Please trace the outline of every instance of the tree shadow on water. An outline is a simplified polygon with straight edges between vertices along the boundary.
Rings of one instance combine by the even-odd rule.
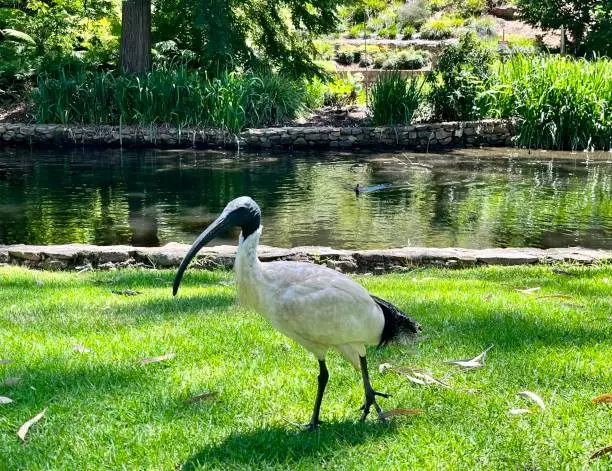
[[[183,471],[192,471],[208,467],[224,469],[240,466],[263,468],[276,465],[295,465],[306,462],[319,463],[324,459],[332,457],[338,450],[357,446],[368,441],[377,440],[393,432],[394,427],[392,423],[388,425],[372,420],[364,423],[346,421],[322,424],[319,430],[312,432],[297,427],[276,425],[257,429],[233,433],[217,444],[209,446],[198,451],[177,468]]]

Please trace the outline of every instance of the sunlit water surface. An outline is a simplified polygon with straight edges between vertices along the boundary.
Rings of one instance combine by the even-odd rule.
[[[350,249],[383,248],[407,246],[455,246],[475,248],[516,246],[549,247],[581,246],[612,249],[612,154],[531,152],[508,149],[485,149],[423,154],[401,152],[385,153],[235,154],[216,151],[128,151],[108,150],[48,151],[4,148],[0,152],[0,244],[56,244],[63,243],[126,244],[155,247],[172,241],[190,243],[233,197],[250,194],[262,207],[264,229],[262,243],[275,246],[319,245]],[[356,196],[354,186],[380,185],[377,190]],[[235,243],[238,231],[232,231],[215,243]]]

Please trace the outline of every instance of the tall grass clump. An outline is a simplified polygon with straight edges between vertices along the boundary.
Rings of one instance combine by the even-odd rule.
[[[521,146],[564,150],[587,149],[610,149],[612,145],[612,61],[604,58],[590,61],[562,56],[527,56],[519,55],[511,58],[508,62],[497,64],[489,92],[483,94],[488,101],[489,115],[502,118],[515,118],[517,122],[517,143]]]
[[[224,72],[213,78],[181,65],[173,65],[169,67],[157,67],[151,72],[142,76],[128,76],[115,73],[88,70],[84,67],[67,70],[61,67],[54,73],[42,73],[38,79],[38,88],[34,95],[37,122],[43,123],[80,124],[170,124],[178,126],[211,126],[224,128],[237,132],[246,127],[255,127],[277,124],[294,118],[305,106],[306,94],[302,86],[287,76],[269,71],[239,73],[233,72]]]
[[[398,72],[392,72],[380,76],[371,89],[370,104],[369,104],[373,122],[377,125],[383,125],[406,124],[410,123],[423,98],[423,88],[424,80],[417,77],[403,78]]]

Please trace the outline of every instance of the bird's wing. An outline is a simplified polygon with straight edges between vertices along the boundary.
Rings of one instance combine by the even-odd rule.
[[[334,270],[314,264],[294,262],[271,262],[262,264],[270,298],[267,303],[267,314],[273,324],[280,330],[291,336],[298,336],[308,341],[330,346],[353,343],[366,344],[378,344],[384,325],[384,317],[382,312],[364,288],[346,276]]]

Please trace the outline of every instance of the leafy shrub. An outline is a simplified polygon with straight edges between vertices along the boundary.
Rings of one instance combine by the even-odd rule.
[[[338,49],[335,55],[335,59],[339,64],[344,65],[350,65],[354,63],[358,63],[360,62],[363,49],[361,47],[349,46],[343,46]]]
[[[379,29],[378,36],[380,37],[390,39],[394,39],[396,38],[398,34],[397,29],[397,25],[396,24],[392,24],[387,27],[380,30]]]
[[[370,94],[370,110],[374,124],[380,125],[406,124],[410,123],[423,98],[423,87],[424,81],[417,77],[413,77],[409,79],[402,78],[399,73],[394,72],[385,74],[379,77],[372,87]]]
[[[412,70],[421,69],[427,64],[429,60],[428,56],[425,52],[421,51],[411,50],[406,50],[401,52],[397,55],[396,64],[398,69]]]
[[[352,75],[348,75],[344,78],[338,77],[328,84],[324,99],[324,104],[327,106],[345,106],[356,103],[357,98],[362,89],[360,83]]]
[[[484,18],[472,18],[466,21],[466,25],[468,29],[475,32],[479,37],[484,38],[492,38],[496,37],[497,33],[497,25],[496,21],[492,18]]]
[[[412,0],[400,7],[398,11],[398,16],[400,23],[404,26],[412,26],[416,28],[420,27],[430,15],[429,3],[425,0]]]
[[[362,57],[359,63],[359,66],[362,67],[371,67],[374,63],[374,62],[371,56],[364,56],[366,57]]]
[[[491,89],[483,93],[488,109],[488,114],[494,117],[513,118],[517,119],[517,141],[521,146],[571,150],[581,148],[594,148],[606,150],[612,148],[612,62],[608,59],[599,59],[595,61],[576,60],[566,56],[524,56],[518,55],[510,58],[506,63],[497,65],[491,84]]]
[[[354,59],[353,48],[342,47],[344,48],[339,49],[335,56],[335,61],[342,65],[349,65],[353,63]]]
[[[487,9],[487,5],[486,0],[461,0],[457,5],[460,12],[462,16],[479,16],[485,13]]]
[[[429,98],[435,118],[445,120],[465,120],[478,119],[483,115],[483,111],[479,105],[479,96],[487,88],[487,82],[493,58],[492,52],[477,41],[474,33],[463,35],[457,46],[448,46],[440,57],[433,74],[428,77],[432,87]]]
[[[447,39],[453,36],[455,32],[462,24],[462,20],[454,17],[443,16],[438,18],[430,18],[421,28],[421,38],[435,40]]]
[[[415,26],[411,25],[406,25],[402,27],[401,32],[402,39],[407,40],[412,38],[416,32],[416,30]]]
[[[322,107],[324,103],[327,86],[320,77],[316,76],[310,79],[303,78],[303,81],[305,93],[304,100],[304,106],[308,109],[313,110]]]
[[[388,59],[390,54],[386,53],[380,53],[373,56],[373,62],[374,68],[378,69],[382,69],[385,63]]]
[[[364,33],[367,34],[366,30],[364,28],[363,24],[359,24],[352,26],[347,33],[347,37],[353,39],[355,39],[363,37]]]

